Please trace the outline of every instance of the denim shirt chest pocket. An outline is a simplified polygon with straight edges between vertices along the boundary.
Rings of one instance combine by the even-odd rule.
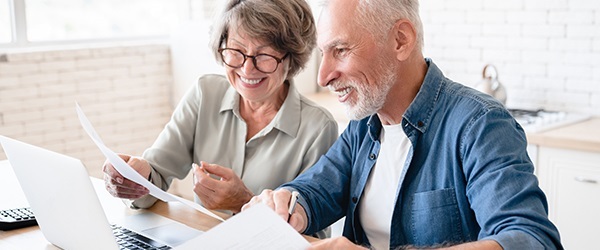
[[[418,246],[447,243],[456,243],[463,242],[461,220],[458,204],[455,193],[455,189],[451,188],[415,193],[411,205],[411,227],[414,245]],[[449,238],[452,242],[448,242]]]

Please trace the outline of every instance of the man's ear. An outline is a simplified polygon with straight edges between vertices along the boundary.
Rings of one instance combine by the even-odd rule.
[[[394,25],[392,29],[392,34],[395,44],[394,50],[396,54],[396,58],[401,61],[406,60],[412,53],[416,45],[417,36],[416,31],[413,24],[407,19],[399,19]]]

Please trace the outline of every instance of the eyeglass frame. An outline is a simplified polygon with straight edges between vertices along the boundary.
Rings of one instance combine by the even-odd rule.
[[[248,58],[251,58],[254,68],[263,73],[268,74],[272,73],[276,71],[277,71],[279,64],[288,57],[289,53],[286,53],[283,57],[279,58],[273,55],[262,53],[257,54],[252,56],[251,55],[247,55],[240,50],[239,49],[229,48],[219,48],[218,51],[221,56],[221,59],[224,64],[230,67],[235,69],[243,67]],[[264,71],[258,68],[257,65],[256,57],[258,57],[259,56],[268,56],[276,60],[277,63],[275,68],[273,71],[269,72]],[[231,65],[226,62],[225,61],[224,56],[222,52],[226,50],[230,50],[235,51],[241,54],[244,58],[244,59],[240,65],[236,67]]]

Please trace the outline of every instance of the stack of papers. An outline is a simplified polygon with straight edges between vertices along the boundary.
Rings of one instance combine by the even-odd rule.
[[[216,250],[233,249],[256,250],[304,250],[310,246],[307,240],[297,232],[271,209],[261,203],[254,206],[234,216],[203,234],[175,248],[177,250],[181,250],[212,249]]]

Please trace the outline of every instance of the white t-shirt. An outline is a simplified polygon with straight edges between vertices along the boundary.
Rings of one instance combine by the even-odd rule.
[[[405,167],[406,157],[412,145],[410,141],[404,132],[400,123],[396,125],[384,125],[380,134],[381,147],[377,161],[371,172],[359,205],[359,215],[362,226],[372,246],[376,249],[389,249],[391,221],[399,186],[400,175]]]

